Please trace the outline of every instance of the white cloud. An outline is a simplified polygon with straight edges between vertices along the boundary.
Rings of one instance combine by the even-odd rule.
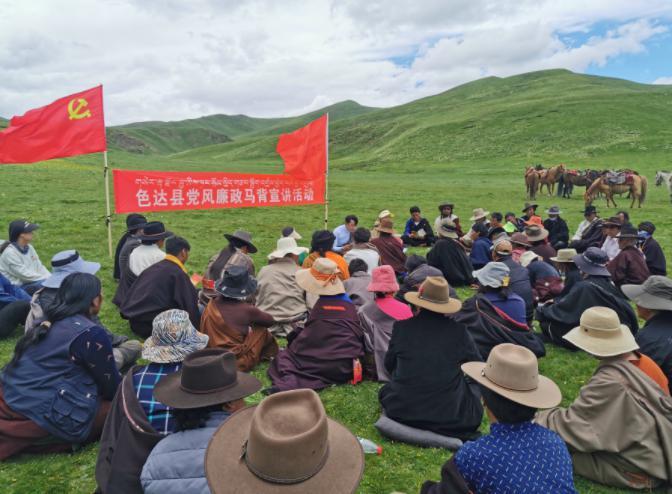
[[[578,71],[608,63],[613,57],[644,52],[648,44],[665,33],[672,18],[672,6],[668,0],[567,0],[560,2],[549,0],[345,0],[289,0],[277,3],[270,0],[120,0],[106,3],[78,0],[16,2],[0,0],[0,116],[11,116],[59,97],[103,82],[105,89],[107,121],[111,124],[142,120],[187,118],[212,113],[243,113],[259,116],[276,116],[302,113],[349,98],[371,106],[390,106],[432,94],[485,75],[504,76],[532,70],[560,67]],[[578,32],[590,33],[594,24],[606,21],[615,28],[578,44],[566,41],[565,35]],[[410,63],[397,65],[390,60],[406,57]]]
[[[670,77],[660,77],[653,81],[653,84],[664,85],[672,85],[672,76],[668,76]]]

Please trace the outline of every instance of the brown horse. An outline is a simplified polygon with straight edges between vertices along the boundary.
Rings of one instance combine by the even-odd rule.
[[[548,195],[552,196],[554,192],[556,183],[565,171],[565,167],[563,163],[552,167],[545,171],[540,177],[540,192],[543,192],[543,187],[546,186],[547,187]]]
[[[602,177],[594,181],[592,185],[587,190],[584,196],[585,205],[587,206],[591,204],[597,194],[601,192],[605,195],[608,208],[610,201],[616,208],[617,206],[613,198],[614,194],[622,194],[628,192],[632,198],[630,209],[633,208],[636,200],[638,201],[638,207],[640,208],[645,199],[647,191],[648,183],[646,177],[639,175],[632,175],[632,183],[627,183],[614,185],[606,183],[606,177]]]
[[[526,192],[528,199],[536,200],[536,194],[539,187],[539,174],[534,167],[526,167],[525,175],[524,175],[526,186]]]

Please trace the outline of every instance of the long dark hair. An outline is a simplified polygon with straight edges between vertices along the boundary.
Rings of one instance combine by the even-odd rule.
[[[311,252],[314,252],[318,253],[320,257],[326,257],[326,253],[332,249],[335,241],[335,237],[331,231],[325,230],[320,231],[316,231],[313,235],[311,242]]]
[[[205,427],[207,420],[212,412],[220,411],[224,410],[222,405],[215,405],[192,409],[173,409],[171,410],[175,423],[175,432],[201,428]]]
[[[7,240],[8,241],[4,241],[0,246],[0,254],[2,254],[7,248],[11,243],[11,241]]]
[[[15,366],[26,349],[42,340],[46,335],[52,324],[69,317],[76,315],[82,315],[89,318],[91,305],[94,299],[101,294],[101,282],[96,276],[84,273],[74,273],[67,276],[63,281],[56,294],[54,301],[44,309],[46,320],[38,326],[30,330],[17,341],[12,359],[5,368]]]

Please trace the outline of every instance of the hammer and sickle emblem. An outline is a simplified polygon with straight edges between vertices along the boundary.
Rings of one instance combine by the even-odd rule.
[[[68,104],[68,112],[70,120],[77,120],[91,117],[91,111],[88,109],[84,110],[88,106],[88,102],[82,98],[76,98],[71,100]]]

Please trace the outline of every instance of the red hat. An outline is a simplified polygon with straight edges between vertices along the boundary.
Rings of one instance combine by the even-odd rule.
[[[381,292],[386,293],[397,292],[400,288],[397,281],[395,273],[392,267],[388,265],[383,265],[372,270],[372,280],[366,289],[371,292]]]

